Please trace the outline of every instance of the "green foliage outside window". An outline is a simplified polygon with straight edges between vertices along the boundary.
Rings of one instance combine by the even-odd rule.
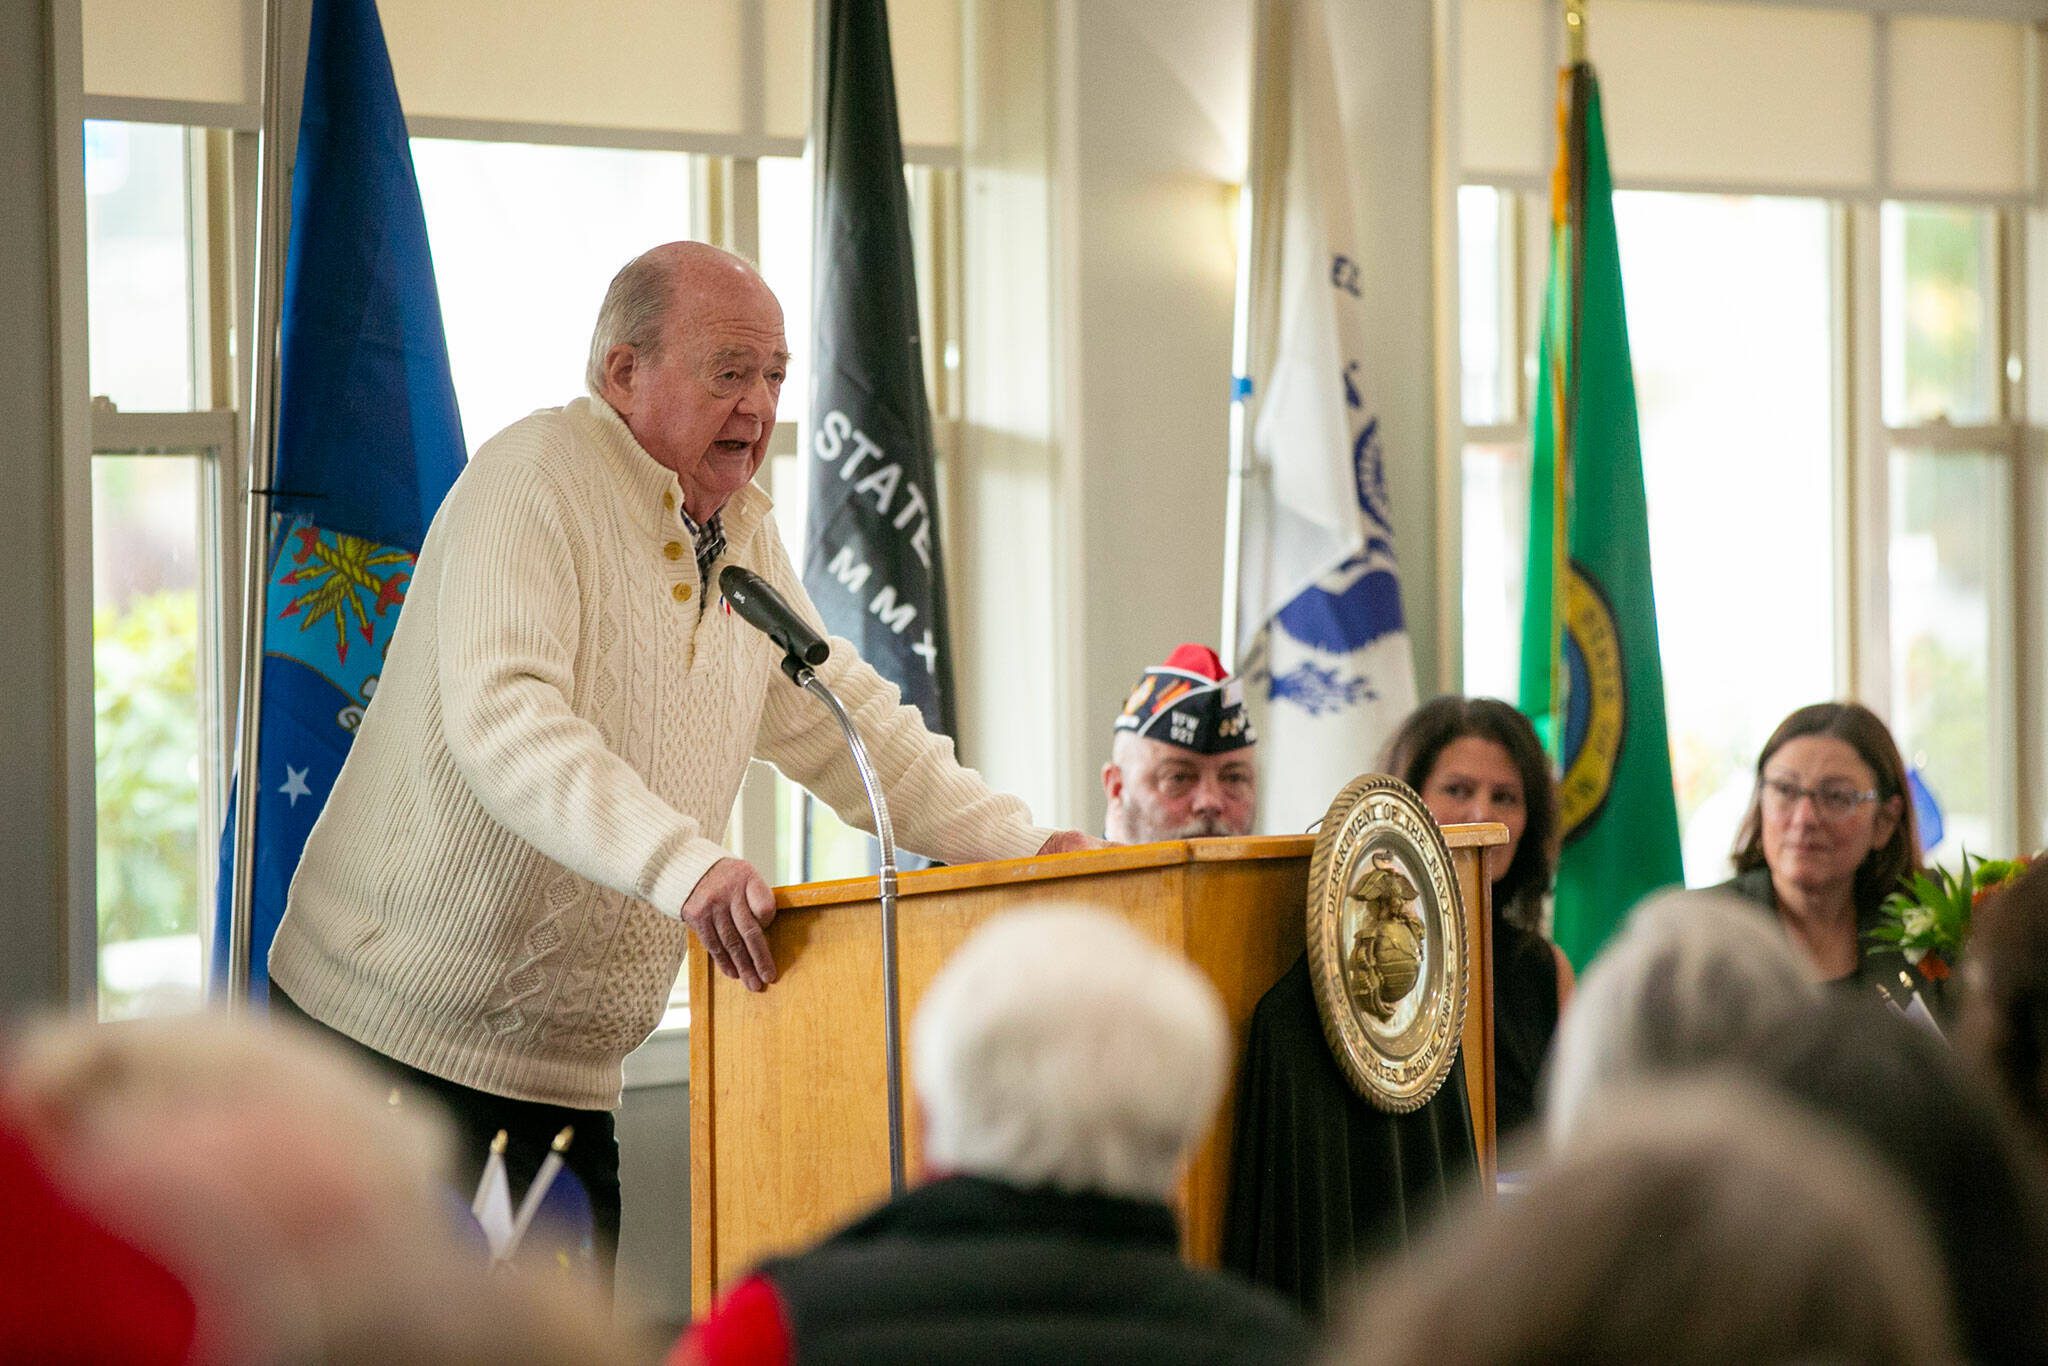
[[[188,588],[135,596],[122,611],[103,606],[94,615],[95,743],[98,829],[97,898],[100,945],[196,931],[199,905],[200,737],[197,656],[199,633],[197,594]]]
[[[1958,422],[1984,421],[1996,418],[1994,338],[1989,332],[1988,290],[1995,285],[1994,264],[1989,255],[1988,214],[1976,209],[1914,206],[1903,208],[1906,327],[1904,331],[1904,410],[1892,420],[1921,421],[1939,417]]]

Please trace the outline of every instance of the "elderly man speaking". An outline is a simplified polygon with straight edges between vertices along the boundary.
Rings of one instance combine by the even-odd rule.
[[[788,359],[780,305],[749,263],[699,243],[667,243],[630,262],[610,284],[591,343],[587,397],[528,416],[484,445],[455,484],[428,533],[377,694],[298,868],[270,962],[276,1004],[350,1038],[449,1104],[479,1165],[493,1133],[507,1131],[515,1184],[536,1166],[559,1128],[575,1127],[568,1162],[590,1189],[607,1271],[619,1205],[614,1127],[623,1059],[658,1023],[683,956],[687,923],[720,970],[761,991],[776,978],[764,932],[775,902],[760,872],[718,845],[750,757],[771,761],[855,824],[868,824],[861,788],[830,714],[778,675],[779,648],[709,598],[724,564],[751,567],[817,624],[760,491],[749,482],[766,455]],[[1093,843],[1035,827],[1021,801],[992,792],[842,639],[819,674],[846,702],[874,754],[904,844],[947,862],[1025,856]]]

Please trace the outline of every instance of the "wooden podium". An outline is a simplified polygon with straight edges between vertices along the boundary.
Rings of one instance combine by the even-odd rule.
[[[714,972],[693,939],[690,951],[692,1301],[698,1315],[760,1258],[807,1245],[887,1195],[889,1187],[879,912],[874,878],[781,887],[770,935],[780,980],[758,995]],[[1239,1058],[1253,1007],[1303,950],[1310,836],[1276,836],[1179,841],[906,873],[900,880],[898,937],[904,1038],[907,1163],[914,1181],[921,1147],[908,1059],[911,1017],[939,966],[981,921],[1006,910],[1053,904],[1086,906],[1119,915],[1145,935],[1185,956],[1209,977],[1224,1001]],[[1507,840],[1503,825],[1447,826],[1474,964],[1463,1045],[1483,1176],[1493,1171],[1490,913],[1482,850]],[[1235,1091],[1233,1084],[1184,1179],[1181,1193],[1186,1253],[1195,1262],[1214,1265],[1220,1247]]]

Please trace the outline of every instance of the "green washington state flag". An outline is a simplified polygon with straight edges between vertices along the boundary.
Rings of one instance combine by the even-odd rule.
[[[1562,849],[1556,887],[1555,939],[1576,966],[1583,968],[1643,894],[1683,878],[1665,714],[1640,445],[1610,179],[1596,79],[1583,62],[1560,74],[1560,151],[1552,185],[1552,240],[1534,414],[1530,525],[1520,668],[1520,708],[1533,719],[1559,770]]]

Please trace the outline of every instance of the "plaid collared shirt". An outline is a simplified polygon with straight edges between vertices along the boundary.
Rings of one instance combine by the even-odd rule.
[[[685,509],[679,509],[682,522],[693,539],[695,558],[700,577],[699,610],[701,614],[708,606],[713,586],[709,576],[712,566],[723,552],[727,544],[722,524],[722,512],[713,514],[701,527]]]

